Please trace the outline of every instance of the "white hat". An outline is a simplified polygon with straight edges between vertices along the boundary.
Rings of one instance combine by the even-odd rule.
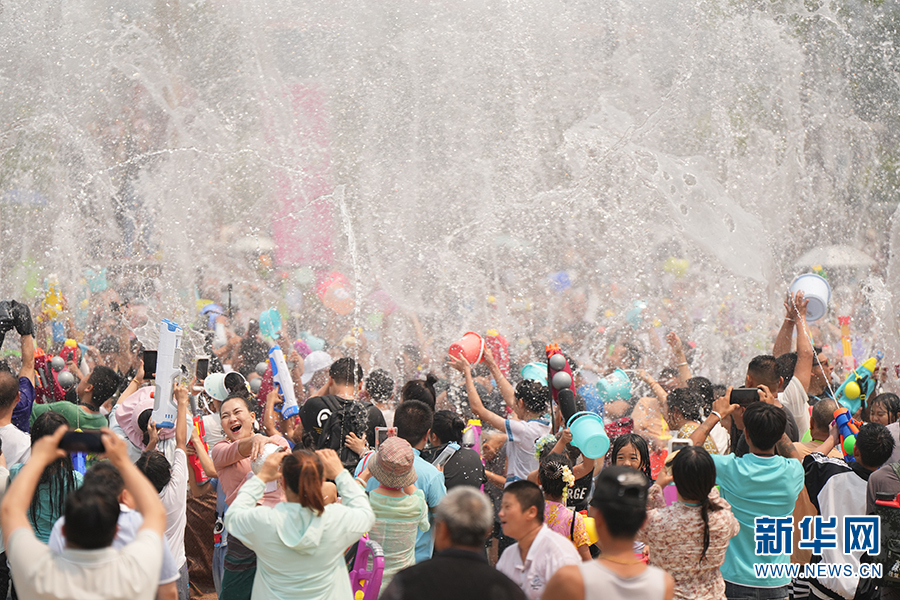
[[[315,373],[323,369],[330,367],[333,362],[332,357],[327,353],[323,351],[312,351],[304,360],[304,372],[301,378],[302,385],[307,385]]]
[[[228,392],[224,385],[225,373],[212,373],[207,376],[203,384],[204,389],[209,396],[216,400],[223,401],[228,397]]]

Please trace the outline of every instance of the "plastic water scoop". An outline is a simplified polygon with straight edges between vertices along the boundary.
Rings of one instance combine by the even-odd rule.
[[[354,600],[377,600],[381,587],[384,568],[384,552],[380,545],[364,535],[359,542],[353,568],[349,573]],[[370,570],[369,565],[370,558],[372,565]]]

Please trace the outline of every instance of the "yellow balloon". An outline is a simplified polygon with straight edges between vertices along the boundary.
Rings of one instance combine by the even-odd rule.
[[[844,390],[844,395],[849,399],[854,400],[860,397],[861,391],[859,386],[857,382],[851,381],[846,384]]]

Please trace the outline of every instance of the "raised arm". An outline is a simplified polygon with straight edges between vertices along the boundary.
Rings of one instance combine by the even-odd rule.
[[[804,293],[800,290],[793,299],[792,306],[795,310],[794,317],[796,319],[797,331],[797,359],[793,377],[797,379],[803,387],[804,391],[808,390],[810,385],[814,355],[813,348],[809,337],[805,319],[807,311],[808,300],[804,298]]]
[[[512,408],[515,404],[515,388],[505,377],[497,364],[489,348],[485,345],[484,352],[484,360],[490,371],[492,376],[497,384],[506,405]]]
[[[273,388],[267,395],[264,407],[263,416],[263,429],[267,435],[275,435],[280,433],[277,429],[274,417],[274,405],[280,396],[276,388]]]
[[[174,396],[177,403],[177,408],[175,428],[175,433],[176,447],[186,451],[186,447],[188,436],[187,430],[188,424],[188,410],[190,398],[187,388],[177,385],[174,391]]]
[[[718,422],[730,419],[731,414],[737,406],[731,404],[730,396],[733,388],[728,386],[725,395],[715,400],[710,414],[704,421],[690,436],[693,445],[697,446],[701,446],[705,443],[706,438]]]
[[[21,337],[21,347],[22,365],[19,373],[19,377],[24,377],[30,380],[34,385],[35,372],[34,363],[35,349],[33,335],[26,335]]]
[[[451,356],[449,360],[450,366],[464,374],[467,394],[471,410],[483,421],[496,429],[501,431],[505,430],[505,419],[487,409],[483,404],[477,392],[471,372],[471,366],[465,357],[461,356],[457,358]]]
[[[789,292],[784,302],[785,316],[780,329],[776,337],[773,349],[773,354],[776,358],[789,352],[791,348],[791,341],[795,324],[796,326],[795,312],[790,292]]]
[[[675,358],[679,379],[682,383],[686,383],[692,376],[692,374],[685,355],[683,345],[678,335],[674,332],[669,332],[666,336],[666,340],[673,352]]]

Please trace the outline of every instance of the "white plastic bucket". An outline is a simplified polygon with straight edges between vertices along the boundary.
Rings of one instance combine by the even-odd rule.
[[[818,320],[825,315],[831,294],[831,289],[827,280],[819,275],[812,273],[808,273],[799,276],[794,279],[790,287],[790,292],[793,294],[799,291],[804,291],[804,296],[808,301],[806,318],[808,322],[813,322]]]

